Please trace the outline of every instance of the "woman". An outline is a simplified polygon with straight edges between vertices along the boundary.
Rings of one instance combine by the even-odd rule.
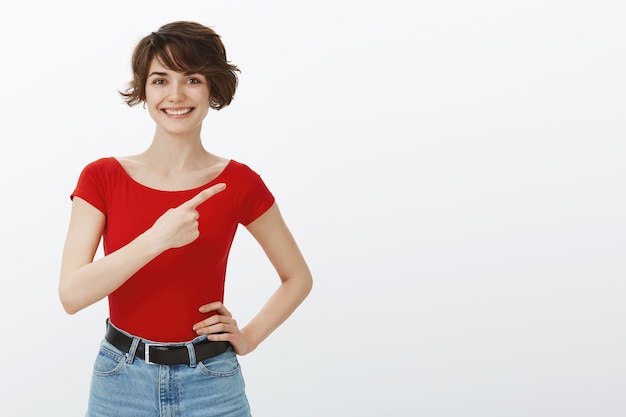
[[[228,62],[220,37],[211,29],[194,22],[173,22],[143,38],[136,46],[132,60],[133,78],[127,90],[120,92],[129,106],[142,103],[157,125],[149,149],[135,156],[103,158],[86,165],[72,194],[72,212],[62,260],[59,291],[64,308],[70,315],[108,296],[109,305],[107,330],[94,366],[87,416],[250,416],[237,356],[250,353],[297,308],[311,290],[311,273],[271,194],[259,176],[246,165],[210,153],[202,146],[201,127],[210,107],[219,110],[231,103],[237,84],[236,67]],[[258,314],[241,329],[223,302],[227,258],[238,224],[244,225],[262,247],[282,282]],[[104,243],[104,258],[93,261],[101,236]]]

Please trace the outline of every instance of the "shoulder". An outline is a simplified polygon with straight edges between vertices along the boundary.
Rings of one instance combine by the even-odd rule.
[[[109,197],[111,188],[116,180],[116,160],[112,158],[101,158],[87,164],[83,169],[80,175],[76,186],[71,196],[72,199],[77,196],[91,204],[103,213],[107,213],[107,200]]]
[[[93,161],[84,166],[79,177],[79,184],[83,184],[88,183],[94,185],[98,184],[100,188],[116,181],[119,176],[120,170],[120,166],[116,159],[112,157],[105,157]]]
[[[119,167],[119,162],[113,157],[104,157],[93,161],[89,163],[84,167],[84,171],[95,172],[109,172],[113,171]]]
[[[248,188],[267,187],[261,174],[246,164],[235,160],[231,160],[224,172],[226,174],[224,179],[227,183],[233,181],[244,188]]]
[[[262,194],[267,195],[271,194],[266,183],[259,173],[246,164],[235,160],[231,160],[227,168],[224,172],[227,173],[223,179],[229,187],[233,186],[244,194],[251,195],[257,195]]]
[[[227,166],[228,170],[233,174],[244,176],[259,176],[259,174],[249,166],[246,164],[233,159],[231,159]]]

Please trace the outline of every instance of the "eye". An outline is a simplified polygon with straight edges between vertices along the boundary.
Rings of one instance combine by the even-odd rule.
[[[201,80],[197,78],[191,78],[187,80],[187,83],[192,84],[200,84],[201,82]]]
[[[152,81],[152,84],[157,85],[161,85],[165,84],[165,80],[163,79],[157,78]]]

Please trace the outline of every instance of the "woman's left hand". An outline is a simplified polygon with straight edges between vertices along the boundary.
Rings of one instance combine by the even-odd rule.
[[[216,314],[193,325],[193,330],[199,335],[207,335],[207,339],[211,341],[226,341],[230,342],[236,354],[241,356],[251,352],[254,348],[253,344],[239,328],[235,319],[233,319],[232,315],[221,302],[215,302],[203,305],[198,309],[202,313],[209,313],[215,310]]]

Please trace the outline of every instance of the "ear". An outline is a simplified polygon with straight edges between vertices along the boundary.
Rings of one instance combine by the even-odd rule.
[[[221,106],[221,102],[219,98],[218,97],[210,96],[209,101],[210,107],[215,109],[219,109]]]

